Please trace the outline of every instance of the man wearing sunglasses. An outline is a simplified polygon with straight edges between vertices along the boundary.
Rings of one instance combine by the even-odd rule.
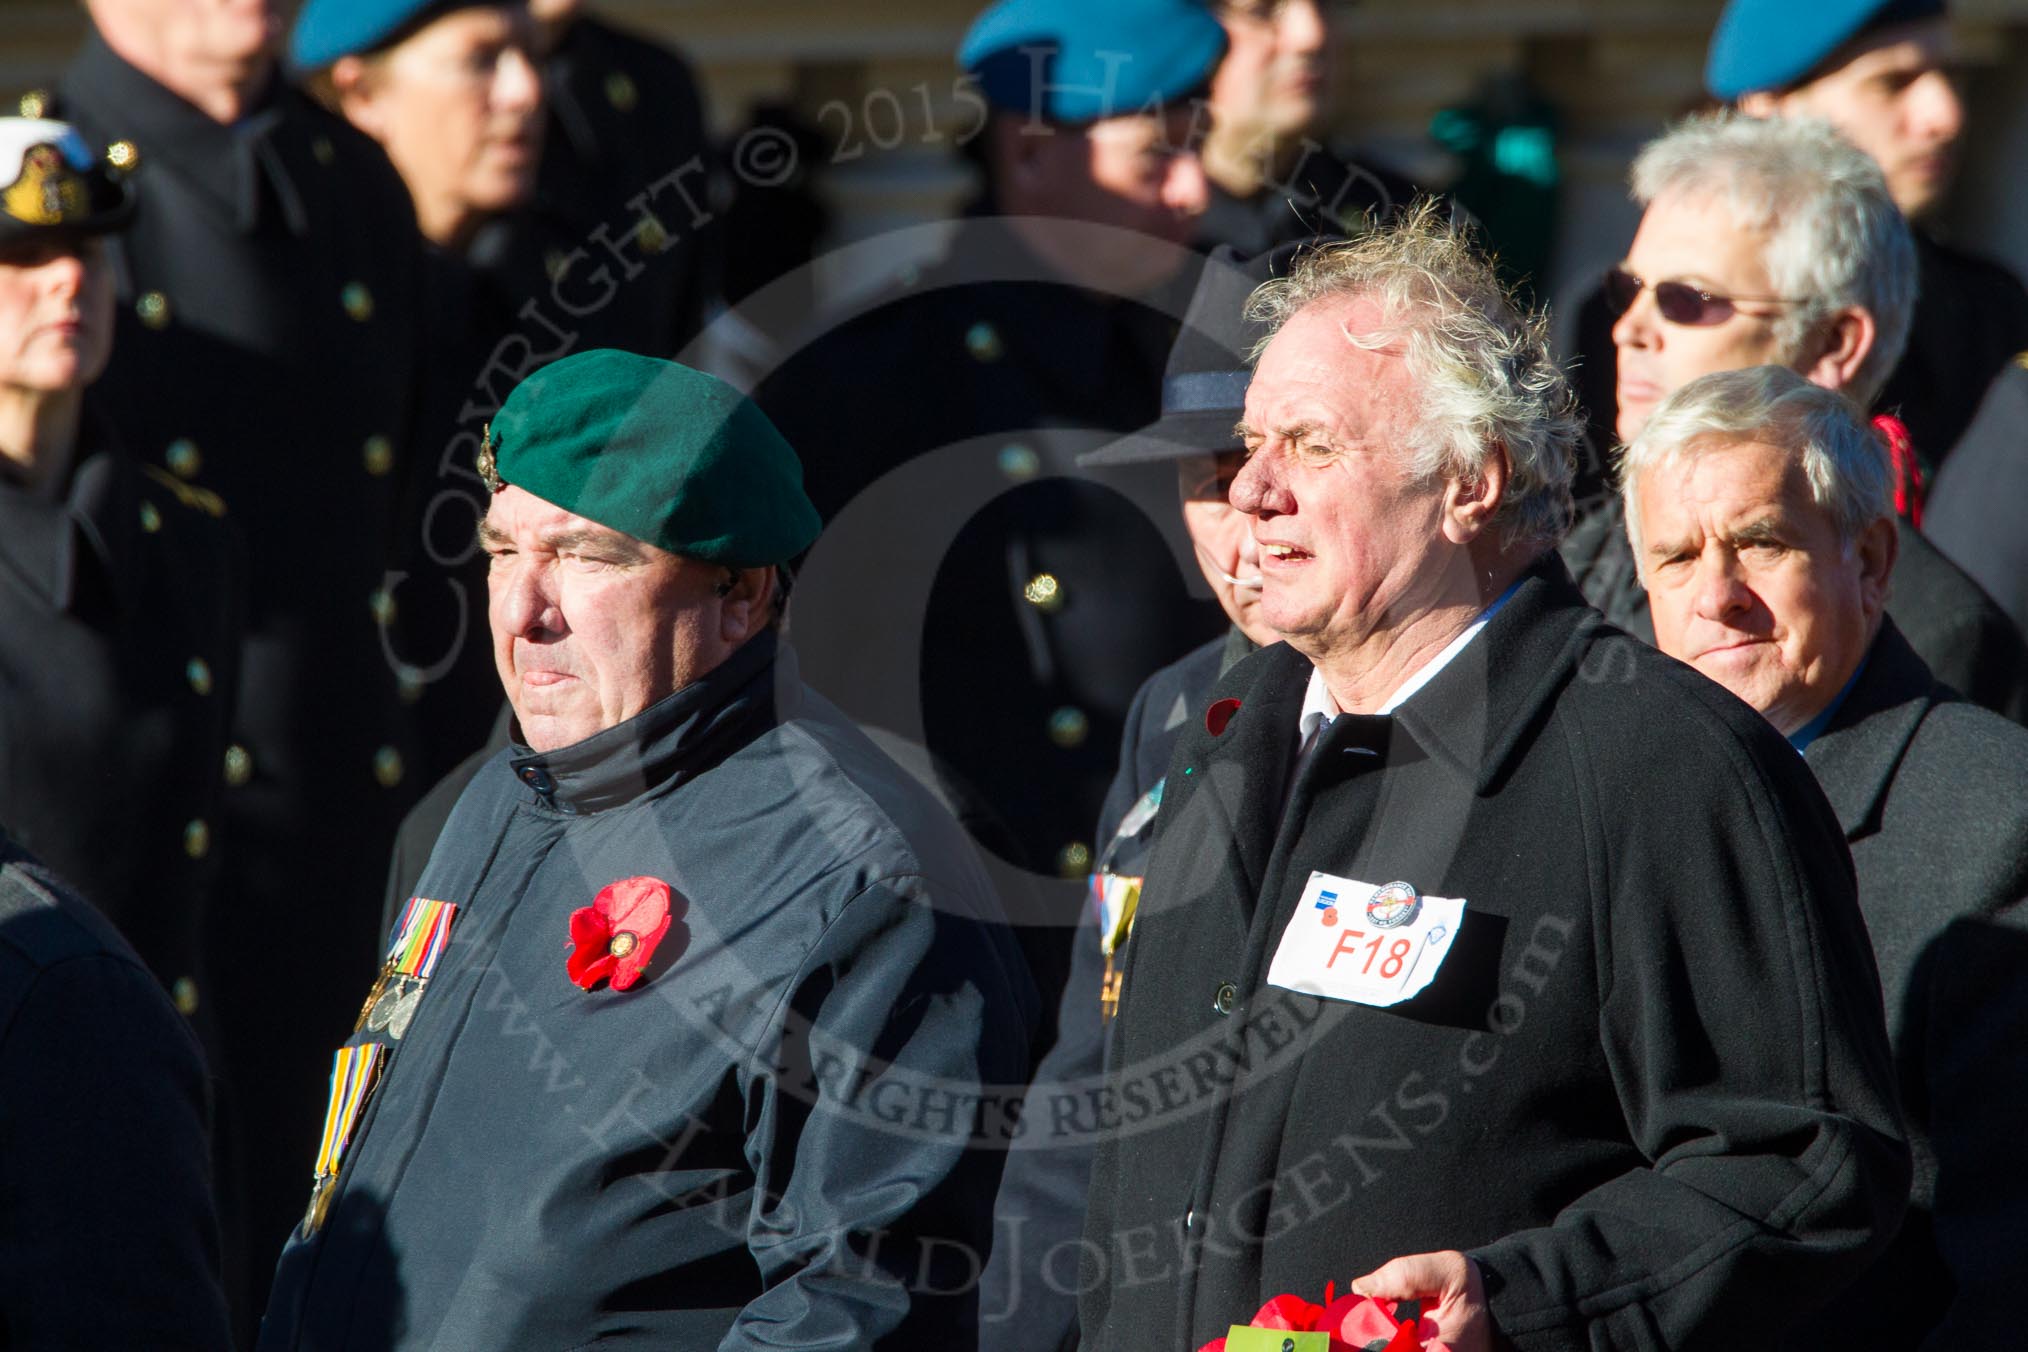
[[[1646,210],[1625,258],[1606,278],[1616,359],[1616,440],[1632,441],[1659,403],[1699,375],[1765,364],[1785,366],[1865,409],[1874,405],[1908,338],[1916,277],[1910,231],[1877,164],[1821,122],[1722,114],[1688,119],[1643,149],[1632,170],[1632,190]],[[2028,651],[2008,617],[1900,516],[1901,541],[1890,610],[1915,649],[1947,685],[2017,720],[2028,714]],[[1588,598],[1619,625],[1652,641],[1653,629],[1625,537],[1621,505],[1616,500],[1597,509],[1571,533],[1563,551]],[[1914,482],[1913,461],[1903,455],[1904,493]]]
[[[1911,432],[1924,475],[1931,476],[1964,433],[1989,383],[2028,342],[2028,293],[2017,278],[1993,262],[1944,245],[1924,227],[1947,196],[1959,162],[1967,111],[1956,86],[1946,0],[1822,0],[1803,6],[1788,0],[1731,0],[1713,35],[1704,76],[1707,91],[1753,117],[1822,118],[1879,164],[1894,200],[1914,225],[1918,295],[1906,350],[1879,394],[1878,408],[1897,411]]]
[[[1927,482],[1964,434],[1990,382],[2028,343],[2028,292],[2004,267],[1939,242],[1925,225],[1949,191],[1965,126],[1965,108],[1953,78],[1950,29],[1943,0],[1730,0],[1713,34],[1704,74],[1710,97],[1755,118],[1821,118],[1879,164],[1895,204],[1915,225],[1913,270],[1920,285],[1904,352],[1876,395],[1878,409],[1896,411],[1910,429],[1917,460]],[[1581,394],[1592,414],[1595,433],[1611,426],[1613,388],[1607,352],[1605,297],[1594,294],[1580,316]],[[1904,494],[1904,513],[1921,498]]]

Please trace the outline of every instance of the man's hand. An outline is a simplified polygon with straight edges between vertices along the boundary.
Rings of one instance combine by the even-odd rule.
[[[1437,1324],[1440,1337],[1456,1352],[1491,1352],[1493,1327],[1477,1267],[1460,1251],[1444,1251],[1399,1257],[1350,1283],[1352,1292],[1385,1301],[1416,1300],[1422,1303],[1423,1313]]]

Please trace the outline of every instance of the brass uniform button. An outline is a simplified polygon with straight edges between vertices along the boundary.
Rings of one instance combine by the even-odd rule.
[[[1053,743],[1064,749],[1074,749],[1085,741],[1089,732],[1089,718],[1084,712],[1074,707],[1066,706],[1053,711],[1048,723],[1049,736]]]
[[[389,473],[394,463],[394,448],[389,438],[383,435],[376,434],[366,438],[362,448],[362,456],[365,469],[368,474],[375,477],[383,477]]]
[[[331,166],[335,161],[335,147],[329,138],[321,135],[313,140],[311,148],[313,156],[319,164],[325,167]]]
[[[611,105],[620,112],[630,112],[638,104],[638,90],[632,79],[623,72],[613,72],[605,78],[604,91]]]
[[[188,480],[195,477],[201,469],[202,457],[196,444],[190,438],[176,438],[165,448],[164,461],[167,467],[180,478]]]
[[[1053,614],[1061,610],[1066,600],[1064,588],[1055,575],[1047,572],[1035,574],[1023,587],[1023,598],[1045,613]]]
[[[140,524],[144,532],[154,534],[161,529],[162,519],[159,509],[151,502],[143,501],[139,509]]]
[[[544,264],[545,274],[552,283],[561,281],[569,269],[571,262],[570,255],[561,249],[551,248],[545,253]]]
[[[1040,470],[1040,457],[1032,447],[1017,443],[1003,447],[997,455],[998,468],[1007,478],[1016,482],[1023,482],[1034,477]]]
[[[973,325],[967,332],[964,339],[967,350],[974,359],[982,363],[990,363],[998,361],[1005,351],[1000,335],[991,323],[981,321]]]
[[[426,689],[427,683],[421,670],[410,664],[399,665],[396,675],[397,689],[398,696],[402,702],[412,704],[418,701]]]
[[[18,115],[24,118],[35,119],[47,118],[53,101],[50,91],[36,88],[25,93],[18,99]]]
[[[214,688],[213,674],[207,662],[199,656],[192,656],[186,664],[185,673],[187,682],[195,693],[201,696],[208,696]]]
[[[373,771],[375,779],[383,788],[392,789],[401,782],[405,772],[403,759],[398,750],[390,746],[382,746],[375,753],[373,759]]]
[[[148,328],[158,330],[165,328],[171,320],[171,306],[165,294],[158,290],[151,290],[143,293],[136,299],[135,310],[140,321]]]
[[[245,746],[235,743],[229,746],[224,754],[223,769],[225,783],[231,787],[242,787],[251,781],[253,773],[253,760],[251,754]]]
[[[183,833],[183,847],[187,856],[193,859],[201,859],[208,853],[211,843],[211,833],[208,825],[201,817],[187,823]]]
[[[132,140],[121,139],[113,142],[107,147],[105,157],[109,165],[122,173],[133,173],[140,167],[141,159],[138,148]]]
[[[1080,878],[1089,873],[1092,862],[1092,853],[1090,847],[1082,842],[1070,842],[1061,848],[1056,857],[1056,866],[1059,876],[1068,879]]]
[[[362,283],[355,281],[347,284],[341,291],[340,302],[347,315],[357,322],[364,323],[371,319],[374,312],[374,299],[368,287]]]
[[[390,592],[384,589],[376,589],[369,598],[369,605],[376,622],[383,626],[390,624],[394,621],[397,611],[396,604]]]
[[[186,1017],[192,1017],[197,1011],[200,1004],[200,997],[197,985],[193,979],[187,976],[180,976],[173,983],[171,989],[172,1000],[178,1012]]]
[[[1233,983],[1227,982],[1219,985],[1214,995],[1212,1004],[1215,1011],[1222,1015],[1230,1015],[1238,1005],[1238,991]]]
[[[670,247],[671,239],[666,229],[657,217],[651,214],[643,216],[637,237],[639,247],[645,254],[652,255],[658,254]]]

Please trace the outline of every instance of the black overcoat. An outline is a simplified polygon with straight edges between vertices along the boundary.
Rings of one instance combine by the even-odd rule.
[[[1865,665],[1826,729],[1804,751],[1846,835],[1881,979],[1914,1162],[1910,1211],[1892,1247],[1797,1342],[1805,1346],[2000,1347],[2019,1337],[2015,1289],[2028,1263],[2028,1177],[2019,1166],[2018,1142],[2028,1119],[2028,854],[2028,733],[1942,688],[1889,619],[1870,647]]]
[[[1530,574],[1480,635],[1391,717],[1339,716],[1292,776],[1309,662],[1281,644],[1239,663],[1212,692],[1241,702],[1220,736],[1196,719],[1177,747],[1127,968],[1111,1063],[1114,1124],[1095,1166],[1081,1320],[1088,1349],[1194,1349],[1282,1291],[1312,1299],[1400,1254],[1462,1248],[1480,1263],[1498,1329],[1519,1348],[1755,1346],[1787,1312],[1827,1298],[1887,1240],[1909,1187],[1876,976],[1837,823],[1799,757],[1761,718],[1713,683],[1603,623],[1551,559]],[[1264,974],[1312,869],[1377,884],[1398,880],[1467,904],[1459,934],[1428,989],[1391,1009],[1319,999],[1267,985]]]

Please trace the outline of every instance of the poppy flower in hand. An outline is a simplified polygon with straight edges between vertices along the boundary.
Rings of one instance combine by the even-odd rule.
[[[600,890],[591,905],[572,912],[569,923],[571,947],[567,962],[568,978],[587,992],[605,979],[614,990],[626,991],[638,981],[671,925],[672,891],[667,883],[645,875],[614,881]]]

